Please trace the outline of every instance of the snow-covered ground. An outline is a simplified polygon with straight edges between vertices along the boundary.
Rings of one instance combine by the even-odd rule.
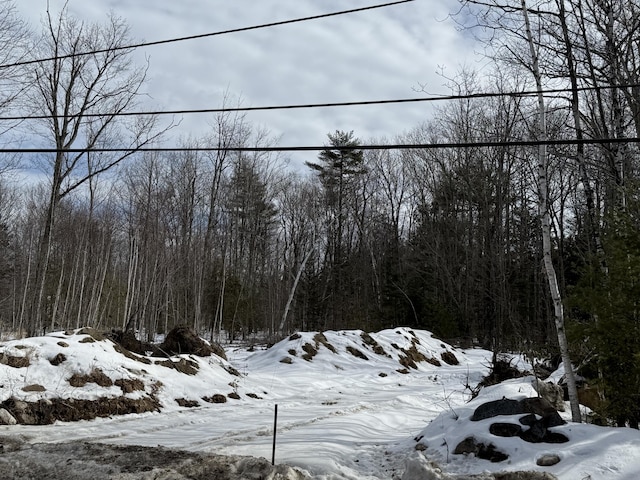
[[[552,428],[570,440],[563,444],[527,443],[517,437],[505,438],[489,434],[487,421],[471,422],[470,417],[481,403],[505,397],[516,399],[537,395],[528,376],[483,389],[472,402],[468,386],[475,386],[488,371],[492,353],[482,349],[459,350],[445,344],[423,331],[397,328],[368,335],[355,331],[296,334],[267,349],[227,348],[228,362],[220,358],[183,355],[172,360],[192,367],[188,374],[152,359],[123,354],[110,340],[90,341],[90,335],[70,332],[0,343],[0,403],[10,399],[31,402],[41,399],[64,398],[70,401],[110,397],[157,398],[160,407],[150,412],[44,425],[0,425],[0,441],[19,440],[28,444],[82,442],[102,444],[162,447],[194,453],[272,458],[274,415],[277,406],[276,464],[289,464],[312,478],[334,480],[453,478],[457,475],[530,470],[547,472],[565,480],[601,479],[630,480],[640,478],[640,431],[571,423]],[[453,455],[454,445],[471,436],[491,443],[510,458],[494,463],[467,455]],[[561,462],[549,467],[537,466],[536,459],[548,453],[557,454]],[[111,379],[101,385],[92,380],[98,370]],[[89,381],[83,385],[72,387],[68,381],[74,375]],[[0,464],[10,462],[9,448],[5,448]],[[38,457],[42,449],[33,448],[30,457]],[[438,474],[434,461],[444,473]],[[122,385],[138,385],[125,390]]]

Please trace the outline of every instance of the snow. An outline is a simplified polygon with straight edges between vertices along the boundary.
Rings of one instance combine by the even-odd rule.
[[[156,395],[161,406],[157,411],[46,425],[0,425],[0,439],[14,438],[33,446],[29,454],[46,463],[52,454],[38,444],[55,444],[68,449],[82,441],[100,445],[132,445],[163,448],[201,454],[260,457],[271,461],[275,406],[278,410],[275,463],[290,465],[314,479],[351,480],[447,478],[495,472],[533,470],[552,474],[563,480],[601,479],[630,480],[640,476],[640,431],[572,423],[552,428],[570,438],[568,444],[527,443],[517,437],[503,438],[488,433],[493,419],[469,421],[476,407],[488,401],[506,398],[518,399],[537,395],[528,376],[483,389],[473,400],[468,386],[475,386],[488,373],[492,352],[480,349],[460,350],[444,343],[425,331],[397,328],[366,335],[362,331],[300,332],[270,347],[251,350],[237,346],[226,348],[228,361],[213,355],[205,358],[186,354],[171,358],[195,364],[196,374],[189,375],[155,362],[163,359],[125,355],[108,339],[93,341],[86,331],[56,332],[45,336],[0,343],[0,403],[10,398],[28,401],[56,398],[87,399],[115,396],[135,398]],[[491,444],[510,457],[506,461],[494,463],[467,455],[453,455],[456,444],[469,436]],[[126,393],[115,385],[101,386],[92,382],[73,388],[67,380],[73,375],[90,375],[98,368],[113,381],[139,379],[145,388]],[[561,462],[547,468],[535,464],[542,454],[557,454]],[[8,358],[28,358],[29,366],[7,366]],[[227,397],[226,403],[210,403],[202,399],[217,394]],[[176,398],[198,402],[196,407],[181,407]],[[62,352],[66,359],[55,366],[50,361]],[[517,423],[517,417],[503,416],[499,421]],[[38,391],[23,391],[26,385],[44,387]],[[454,354],[458,365],[447,363]]]

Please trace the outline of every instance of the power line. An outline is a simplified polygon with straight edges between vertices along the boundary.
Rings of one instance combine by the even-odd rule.
[[[69,58],[117,51],[179,42],[204,38],[248,31],[284,25],[325,18],[382,8],[414,1],[415,0],[399,0],[392,2],[347,10],[311,16],[244,27],[182,37],[140,43],[83,52],[38,59],[18,62],[10,64],[0,65],[0,68],[8,68]]]
[[[490,92],[456,95],[442,95],[417,98],[391,99],[360,101],[300,104],[280,105],[248,107],[226,107],[202,109],[163,110],[151,111],[123,112],[94,113],[83,113],[82,117],[106,117],[129,116],[158,115],[176,115],[244,112],[278,110],[326,108],[395,104],[428,102],[505,97],[524,97],[537,95],[541,93],[547,95],[572,92],[572,88],[559,88],[539,91],[535,90],[530,90],[510,92]],[[606,90],[624,88],[640,88],[640,83],[609,86],[598,86],[580,87],[575,90],[582,92]],[[51,119],[52,115],[30,115],[26,116],[0,116],[0,121],[17,121]],[[73,117],[78,114],[70,114],[69,117]]]
[[[373,144],[344,147],[336,146],[284,146],[262,147],[163,147],[119,148],[94,148],[86,149],[78,148],[62,149],[48,148],[0,148],[0,153],[26,154],[47,153],[111,153],[134,152],[224,152],[283,152],[337,150],[426,150],[459,148],[463,149],[470,148],[521,147],[546,145],[551,146],[574,145],[600,145],[609,144],[640,143],[640,137],[629,137],[627,138],[586,139],[530,140],[496,141],[464,142],[456,142],[408,144]]]

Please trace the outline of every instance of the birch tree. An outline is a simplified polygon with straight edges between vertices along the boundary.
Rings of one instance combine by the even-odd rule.
[[[559,345],[567,383],[573,422],[581,422],[581,417],[575,377],[571,361],[566,333],[563,303],[558,284],[556,272],[552,258],[551,225],[549,209],[547,173],[547,148],[546,109],[543,91],[542,77],[540,73],[538,51],[534,40],[526,4],[526,0],[521,0],[522,10],[527,40],[531,56],[531,68],[535,79],[538,102],[537,141],[539,141],[538,154],[539,213],[541,222],[543,246],[543,260],[554,310],[556,327]]]
[[[543,92],[544,87],[541,63],[543,29],[539,28],[534,34],[531,17],[534,13],[539,20],[542,16],[556,15],[555,11],[550,9],[550,1],[537,2],[535,7],[530,7],[525,0],[517,2],[497,2],[493,0],[463,0],[464,5],[481,7],[479,15],[482,23],[500,35],[506,40],[499,45],[494,46],[503,60],[507,58],[512,62],[525,67],[531,72],[537,93],[537,117],[534,130],[535,139],[539,144],[537,155],[538,164],[537,171],[539,215],[542,238],[543,263],[553,307],[557,337],[565,372],[573,421],[580,422],[581,418],[574,371],[572,366],[566,334],[563,302],[552,257],[551,220],[548,190],[548,161],[546,112],[547,108]]]

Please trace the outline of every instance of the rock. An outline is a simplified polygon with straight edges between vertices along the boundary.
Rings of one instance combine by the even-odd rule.
[[[547,431],[542,421],[538,420],[532,424],[528,430],[522,432],[519,436],[524,441],[531,443],[539,443],[543,442],[546,435]]]
[[[529,413],[524,411],[520,401],[504,398],[503,399],[485,403],[476,408],[471,418],[471,421],[477,421],[501,415],[512,415],[524,413]]]
[[[17,423],[16,419],[5,409],[4,408],[0,408],[0,424],[5,425],[16,425]]]
[[[530,426],[534,424],[538,420],[535,414],[529,414],[520,418],[519,421],[522,425]]]
[[[564,394],[562,387],[552,382],[542,382],[535,377],[531,384],[541,397],[549,402],[552,407],[559,411],[565,411]]]
[[[28,425],[34,425],[38,424],[37,420],[33,414],[30,407],[28,403],[21,400],[18,400],[12,397],[3,403],[8,408],[7,412],[10,413],[17,423]]]
[[[490,426],[489,430],[491,434],[502,437],[511,437],[518,436],[522,431],[522,427],[518,425],[509,423],[494,423]]]
[[[536,460],[536,464],[539,466],[544,466],[544,467],[556,465],[561,460],[559,456],[555,454],[545,454],[540,457]]]
[[[551,432],[547,431],[546,435],[544,436],[543,441],[546,443],[550,443],[554,444],[565,443],[569,442],[569,438],[564,435],[561,433],[555,432]]]
[[[508,455],[496,449],[496,447],[492,444],[486,445],[483,443],[479,442],[478,443],[474,437],[468,437],[457,445],[453,453],[456,454],[473,454],[477,457],[483,459],[488,460],[494,463],[500,462],[509,459]]]
[[[474,437],[467,437],[457,445],[453,453],[456,454],[475,454],[478,452],[479,448]]]
[[[539,397],[532,397],[530,398],[526,398],[520,401],[525,414],[526,413],[530,413],[538,415],[542,417],[545,427],[552,427],[567,424],[560,416],[555,408],[546,399]]]

